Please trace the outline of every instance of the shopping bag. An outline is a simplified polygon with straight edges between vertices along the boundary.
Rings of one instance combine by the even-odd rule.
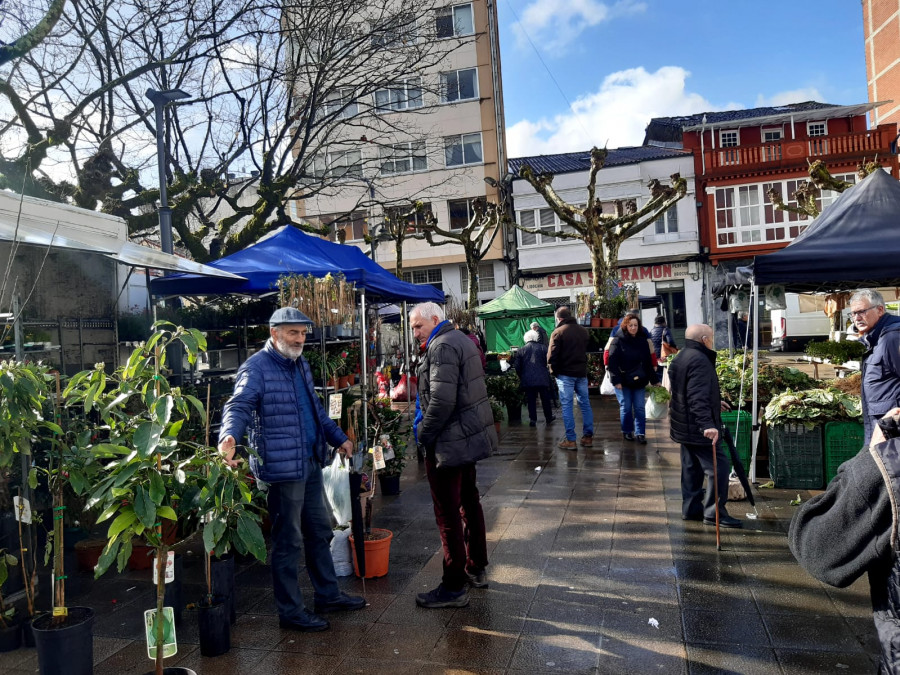
[[[671,355],[675,354],[679,351],[677,347],[664,341],[661,345],[661,356],[665,359]]]
[[[409,387],[409,400],[415,400],[417,393],[417,378],[414,376],[407,377],[407,374],[403,374],[396,386],[392,388],[390,396],[392,401],[407,401],[407,387]]]
[[[323,469],[323,481],[327,500],[332,512],[334,522],[339,526],[348,525],[351,519],[351,500],[349,478],[349,464],[344,462],[342,458],[335,458],[330,465]]]
[[[646,419],[655,420],[664,419],[668,413],[668,402],[657,403],[652,396],[647,396],[645,403],[645,411]]]
[[[610,377],[609,370],[606,370],[601,384],[600,391],[601,395],[615,395],[615,388],[611,381]]]

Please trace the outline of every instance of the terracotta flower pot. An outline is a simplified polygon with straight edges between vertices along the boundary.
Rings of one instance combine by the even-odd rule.
[[[84,539],[75,544],[75,550],[77,569],[80,571],[93,573],[94,569],[98,562],[104,548],[106,544],[106,540],[96,539]]]
[[[374,578],[384,576],[388,573],[390,548],[392,532],[384,529],[372,528],[371,533],[364,542],[366,571],[365,578]],[[353,535],[351,534],[350,540],[355,575],[360,577]]]
[[[601,327],[602,323],[601,324],[602,320],[600,317],[591,317],[591,324],[590,322],[591,327]]]

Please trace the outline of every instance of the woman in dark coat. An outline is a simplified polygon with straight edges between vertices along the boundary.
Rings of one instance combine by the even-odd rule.
[[[622,432],[625,440],[632,441],[636,439],[640,444],[645,444],[645,390],[648,383],[656,384],[658,380],[652,360],[652,352],[639,318],[637,314],[629,313],[622,320],[622,328],[613,340],[609,350],[609,369],[611,382],[615,386],[616,394],[620,407],[620,419]]]
[[[550,425],[554,420],[549,391],[551,382],[547,364],[547,346],[539,342],[538,332],[530,330],[523,335],[525,345],[515,353],[515,367],[526,395],[530,422],[530,426],[536,426],[536,398],[540,396],[546,423]]]

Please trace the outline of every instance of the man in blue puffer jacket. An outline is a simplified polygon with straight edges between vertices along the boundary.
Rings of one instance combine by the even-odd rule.
[[[316,395],[309,365],[302,354],[310,319],[294,307],[277,309],[270,319],[270,338],[263,349],[250,357],[239,369],[233,394],[224,408],[218,448],[231,466],[237,465],[234,456],[237,441],[249,430],[249,444],[259,456],[250,458],[253,474],[268,487],[268,507],[272,525],[272,546],[271,563],[275,600],[282,628],[307,632],[326,630],[330,623],[317,615],[333,611],[362,609],[366,604],[364,598],[345,595],[339,588],[330,549],[332,531],[324,496],[322,470],[333,459],[326,446],[326,442],[348,457],[353,454],[353,444],[329,416]],[[307,568],[314,590],[315,614],[306,609],[298,584],[298,569],[303,548]]]

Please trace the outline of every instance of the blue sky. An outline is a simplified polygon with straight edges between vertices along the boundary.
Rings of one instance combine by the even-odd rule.
[[[616,147],[640,144],[649,118],[715,110],[747,108],[812,100],[841,104],[865,103],[867,96],[862,10],[859,0],[782,1],[777,3],[741,0],[496,0],[500,19],[501,55],[509,157],[587,150],[593,145]]]

